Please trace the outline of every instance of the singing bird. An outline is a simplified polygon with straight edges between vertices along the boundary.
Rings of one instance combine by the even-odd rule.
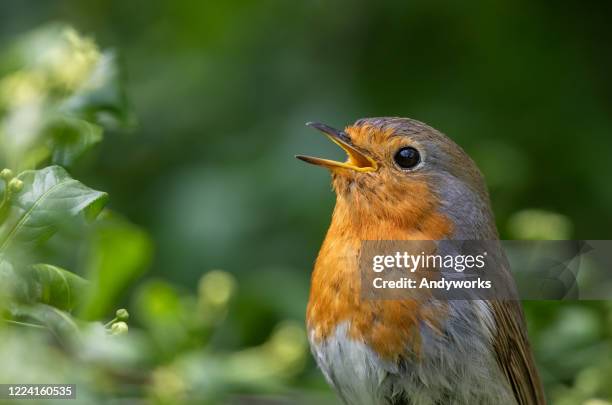
[[[344,162],[299,155],[298,159],[330,169],[336,202],[329,228],[315,263],[307,312],[307,328],[312,352],[326,379],[346,404],[365,405],[539,405],[546,403],[528,340],[522,307],[519,300],[451,300],[440,302],[409,297],[392,300],[361,299],[358,258],[362,240],[495,240],[498,236],[485,183],[479,169],[468,155],[448,137],[426,124],[407,118],[386,117],[361,119],[341,131],[320,123],[307,124],[323,133],[346,152],[348,159]]]

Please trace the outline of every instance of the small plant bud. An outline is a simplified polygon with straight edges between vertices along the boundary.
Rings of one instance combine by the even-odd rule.
[[[127,310],[122,308],[116,311],[116,319],[119,321],[127,321],[129,318],[129,314]]]
[[[127,333],[129,328],[128,327],[127,323],[123,322],[115,322],[111,327],[111,334],[114,335],[120,335],[125,334]]]
[[[20,192],[23,188],[24,185],[22,181],[16,178],[12,178],[14,179],[11,179],[8,185],[8,188],[11,193],[16,193]]]
[[[5,181],[9,181],[14,177],[13,173],[10,169],[6,168],[0,171],[0,178],[4,179]]]

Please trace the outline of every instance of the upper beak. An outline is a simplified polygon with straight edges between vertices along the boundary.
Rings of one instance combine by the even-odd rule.
[[[339,146],[347,153],[348,157],[347,162],[341,162],[325,159],[301,155],[297,155],[296,158],[312,164],[326,167],[330,169],[343,168],[363,172],[369,172],[377,170],[378,166],[375,160],[358,149],[353,145],[351,139],[345,132],[337,130],[324,124],[313,122],[309,122],[305,125],[315,128],[325,134],[328,138]]]

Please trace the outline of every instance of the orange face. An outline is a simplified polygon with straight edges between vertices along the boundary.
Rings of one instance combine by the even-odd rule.
[[[395,132],[393,127],[376,127],[366,123],[360,125],[358,121],[355,125],[347,127],[343,132],[319,123],[308,123],[307,125],[315,128],[321,131],[331,140],[345,150],[348,156],[346,162],[340,162],[324,159],[305,156],[296,156],[300,159],[313,164],[323,166],[340,175],[349,176],[356,173],[365,173],[392,174],[389,169],[393,171],[395,175],[399,175],[403,172],[416,170],[422,161],[423,149],[417,140],[412,138],[405,134]]]
[[[334,188],[338,196],[338,203],[350,206],[351,222],[357,226],[364,223],[391,222],[399,229],[413,228],[418,225],[419,221],[430,216],[439,204],[439,196],[435,191],[436,175],[435,155],[439,146],[437,133],[430,132],[430,128],[411,120],[409,127],[404,120],[395,125],[389,120],[386,125],[376,125],[367,121],[358,121],[355,125],[347,127],[344,131],[339,131],[322,124],[313,123],[308,125],[318,129],[347,153],[347,161],[341,162],[304,156],[297,156],[301,160],[327,168],[332,172]],[[438,229],[440,235],[448,229]]]

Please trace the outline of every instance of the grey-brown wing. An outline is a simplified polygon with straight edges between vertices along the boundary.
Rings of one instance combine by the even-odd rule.
[[[513,391],[519,405],[542,405],[546,403],[540,379],[526,333],[526,327],[520,301],[504,300],[490,301],[496,325],[496,335],[494,341],[494,347],[498,363],[502,371],[505,375]]]

